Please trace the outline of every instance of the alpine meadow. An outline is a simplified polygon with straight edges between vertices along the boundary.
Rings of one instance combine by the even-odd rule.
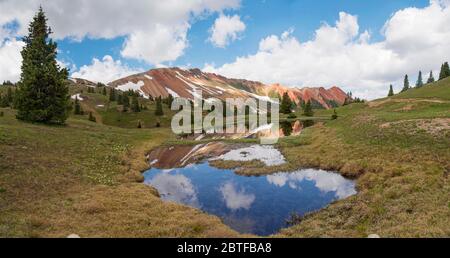
[[[132,1],[21,1],[0,0],[0,118],[0,238],[111,238],[228,239],[270,239],[303,238],[450,238],[450,26],[450,3],[441,0],[357,2],[295,1],[202,0]],[[181,251],[214,253],[214,249],[191,248],[187,239]],[[249,245],[247,249],[258,253],[274,251],[268,245]]]

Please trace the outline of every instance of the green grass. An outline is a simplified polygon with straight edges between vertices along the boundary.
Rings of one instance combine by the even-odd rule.
[[[424,87],[417,89],[412,89],[400,94],[395,95],[393,98],[420,98],[433,99],[450,100],[449,86],[450,84],[450,77],[430,84],[426,84]]]
[[[314,167],[338,171],[357,180],[358,195],[333,204],[321,211],[307,216],[300,224],[282,231],[280,236],[324,237],[331,236],[364,237],[373,233],[386,237],[441,237],[450,235],[450,210],[448,206],[450,199],[450,180],[448,175],[450,170],[450,131],[448,127],[437,130],[442,122],[450,126],[450,106],[447,100],[450,98],[450,79],[419,89],[414,89],[390,99],[385,99],[366,104],[354,104],[337,109],[339,119],[311,128],[296,140],[290,139],[281,139],[279,146],[289,162],[284,169],[291,169],[299,167]],[[318,111],[322,115],[331,114],[332,111]],[[438,101],[423,101],[432,99]]]
[[[5,114],[0,121],[0,237],[64,237],[74,233],[84,237],[137,237],[236,236],[236,233],[224,226],[219,219],[188,207],[164,202],[158,197],[155,190],[143,184],[141,172],[149,166],[144,158],[147,151],[174,137],[167,128],[155,129],[130,129],[114,127],[90,122],[81,116],[73,117],[68,120],[66,126],[48,126],[21,122],[15,119],[15,110],[1,109]]]
[[[84,87],[71,87],[72,94],[82,91],[87,100],[82,102],[85,110],[93,111],[99,123],[88,122],[86,116],[71,116],[66,126],[49,126],[25,123],[15,120],[15,110],[1,109],[5,114],[0,120],[0,237],[64,237],[75,232],[81,236],[118,237],[229,237],[238,235],[222,224],[219,219],[188,207],[161,201],[154,189],[143,185],[141,172],[148,167],[144,157],[147,151],[162,144],[196,144],[204,142],[179,141],[169,130],[170,113],[161,119],[163,128],[154,128],[155,119],[152,104],[148,102],[150,110],[139,113],[122,113],[115,103],[108,103],[107,97],[100,94],[87,94]],[[295,170],[304,167],[312,167],[337,171],[356,180],[358,195],[333,203],[319,212],[306,216],[301,223],[280,232],[279,237],[364,237],[373,233],[386,237],[450,237],[450,131],[442,124],[450,120],[450,78],[396,96],[364,104],[354,104],[337,109],[338,120],[330,120],[333,110],[315,110],[315,119],[322,120],[316,126],[305,129],[301,135],[282,138],[277,145],[289,163],[276,167],[265,167],[259,162],[252,162],[228,164],[217,162],[217,166],[240,167],[238,173],[252,175]],[[230,143],[256,143],[252,140],[229,140]],[[137,120],[142,120],[146,129],[136,129]]]

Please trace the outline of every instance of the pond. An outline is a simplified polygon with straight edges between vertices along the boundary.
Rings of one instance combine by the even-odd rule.
[[[292,214],[303,215],[307,213],[319,210],[334,201],[346,198],[356,193],[354,182],[346,179],[339,174],[316,169],[304,169],[287,173],[278,173],[266,176],[248,177],[235,174],[233,170],[220,169],[210,166],[208,162],[197,164],[191,164],[181,168],[168,169],[152,168],[144,174],[146,184],[153,186],[158,190],[163,200],[188,205],[202,210],[207,213],[216,215],[221,218],[223,222],[233,229],[239,232],[267,236],[275,233],[287,226],[287,221]]]

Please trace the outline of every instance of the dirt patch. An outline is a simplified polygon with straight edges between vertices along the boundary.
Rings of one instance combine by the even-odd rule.
[[[412,111],[414,107],[412,104],[409,104],[399,109],[394,110],[395,112],[406,111]]]
[[[426,119],[406,120],[394,122],[390,122],[381,124],[380,127],[381,129],[385,129],[389,128],[393,126],[399,125],[407,123],[414,123],[417,128],[423,130],[424,130],[433,135],[435,135],[439,134],[444,131],[450,130],[450,118],[438,118],[434,119]]]

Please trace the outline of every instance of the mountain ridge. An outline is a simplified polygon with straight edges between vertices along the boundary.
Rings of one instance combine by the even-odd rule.
[[[259,99],[267,100],[271,97],[283,96],[287,91],[290,98],[297,104],[301,104],[302,102],[311,101],[316,108],[323,108],[328,109],[343,105],[348,96],[343,90],[336,86],[327,89],[323,87],[309,87],[301,88],[295,87],[291,88],[278,84],[274,84],[268,85],[261,82],[242,79],[228,78],[218,74],[204,72],[197,68],[186,70],[176,67],[171,68],[160,68],[124,77],[108,83],[108,85],[115,88],[123,91],[132,90],[139,91],[142,96],[155,98],[160,96],[164,98],[170,96],[192,99],[197,95],[197,91],[201,90],[204,98],[209,98],[213,97],[223,100],[227,98],[246,98],[251,97]]]

